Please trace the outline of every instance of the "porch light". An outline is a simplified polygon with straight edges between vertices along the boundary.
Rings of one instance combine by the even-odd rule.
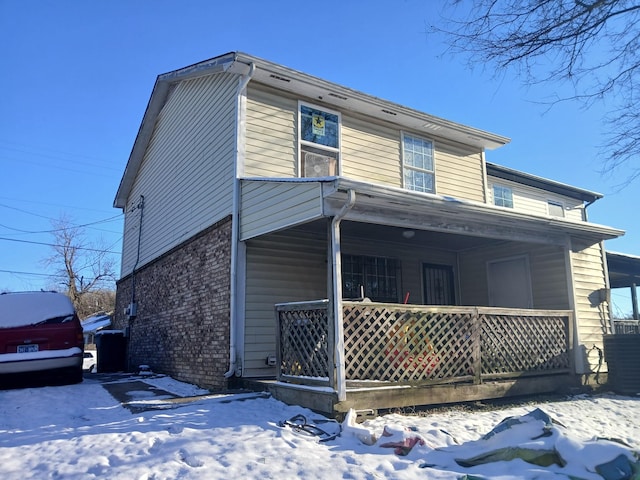
[[[406,239],[410,239],[414,237],[415,235],[415,231],[411,230],[405,230],[402,232],[402,236]]]

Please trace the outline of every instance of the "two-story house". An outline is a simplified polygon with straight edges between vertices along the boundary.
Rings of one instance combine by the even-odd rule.
[[[603,242],[624,232],[587,221],[586,209],[602,195],[488,163],[484,152],[507,144],[507,138],[417,111],[242,53],[232,52],[158,77],[113,205],[125,212],[121,279],[118,283],[116,325],[127,330],[130,368],[140,364],[207,388],[224,389],[231,379],[269,380],[276,397],[328,412],[457,401],[552,390],[589,374],[597,361],[588,354],[610,328],[607,268]]]

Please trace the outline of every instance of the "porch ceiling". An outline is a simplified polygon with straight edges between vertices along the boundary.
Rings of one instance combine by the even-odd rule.
[[[640,285],[640,257],[620,253],[606,252],[610,284],[611,288],[617,288],[630,287],[633,285]]]
[[[356,191],[356,203],[346,214],[345,220],[390,226],[405,229],[428,232],[430,241],[435,237],[434,232],[479,238],[566,245],[568,235],[595,242],[618,237],[623,234],[622,230],[587,222],[570,221],[565,219],[548,216],[533,215],[471,201],[466,201],[454,198],[409,191],[338,178],[333,182],[324,184],[324,216],[335,216],[346,203],[348,190]],[[478,240],[460,239],[460,248],[464,248],[464,242],[469,242],[469,247],[477,245]],[[452,236],[448,236],[442,240],[448,244]]]

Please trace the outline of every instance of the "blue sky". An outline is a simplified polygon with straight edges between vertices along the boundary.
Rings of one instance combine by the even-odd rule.
[[[51,254],[51,233],[30,233],[51,231],[51,220],[66,214],[77,224],[86,226],[86,239],[118,253],[121,247],[122,217],[111,205],[157,75],[237,49],[419,110],[511,138],[511,144],[486,154],[489,161],[605,194],[605,198],[588,208],[591,221],[627,230],[626,236],[606,243],[609,250],[640,255],[640,224],[632,211],[640,186],[640,181],[619,192],[615,186],[625,179],[624,171],[608,178],[600,175],[600,144],[604,143],[602,117],[606,105],[597,104],[586,110],[571,102],[549,108],[541,103],[561,87],[553,84],[524,88],[511,72],[494,72],[487,68],[467,69],[465,59],[449,56],[441,39],[425,35],[428,24],[438,24],[439,2],[416,0],[299,2],[295,1],[256,1],[76,0],[0,0],[0,50],[2,61],[0,117],[0,291],[49,287],[51,269],[41,262]],[[614,292],[613,300],[626,313],[626,292]]]

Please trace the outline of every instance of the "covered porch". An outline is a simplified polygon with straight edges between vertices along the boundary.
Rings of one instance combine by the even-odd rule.
[[[572,311],[506,309],[482,307],[425,306],[342,301],[342,321],[334,321],[328,300],[312,302],[285,303],[276,306],[278,350],[276,394],[283,399],[327,412],[343,413],[350,409],[381,409],[462,401],[552,391],[568,381],[573,371],[572,352],[573,348]]]
[[[592,321],[592,331],[610,323],[604,294],[606,276],[594,277],[587,274],[604,266],[601,242],[620,233],[608,227],[531,215],[472,202],[337,179],[308,181],[247,181],[243,186],[243,221],[240,232],[246,266],[242,359],[244,379],[274,379],[269,386],[278,399],[330,413],[445,403],[554,391],[573,382],[589,369],[576,327],[576,311],[582,312],[584,325]],[[271,204],[276,205],[280,216],[268,212]],[[587,265],[595,260],[596,269]]]

